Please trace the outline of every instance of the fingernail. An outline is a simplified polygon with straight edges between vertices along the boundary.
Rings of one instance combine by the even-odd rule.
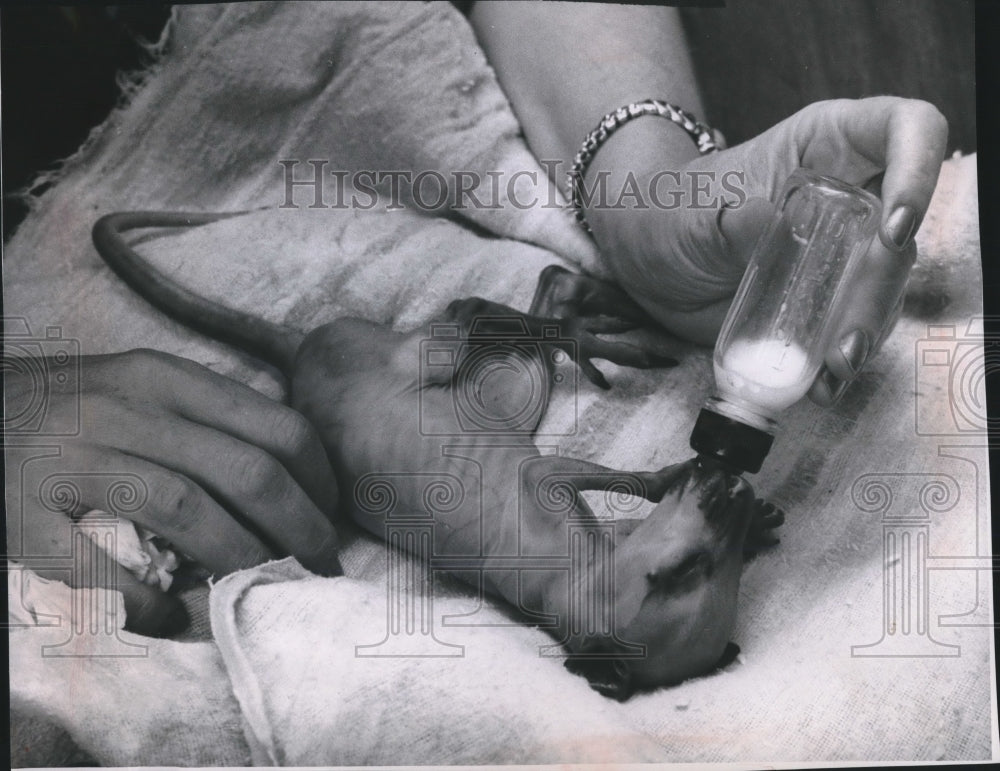
[[[891,243],[885,244],[901,251],[910,242],[916,228],[916,211],[910,205],[903,205],[895,209],[887,220],[884,230],[886,236]]]
[[[850,384],[850,380],[845,380],[840,382],[838,386],[831,393],[832,404],[836,404],[838,403]]]
[[[336,577],[344,575],[344,571],[341,563],[339,557],[335,556],[329,560],[329,566],[326,573],[326,577]]]
[[[843,394],[849,384],[850,380],[841,380],[837,378],[828,370],[824,370],[819,377],[828,394],[829,401],[827,406],[831,406],[837,402]]]
[[[596,367],[592,367],[593,370],[591,378],[592,382],[598,387],[603,390],[610,390],[611,386],[605,377]]]
[[[188,627],[190,620],[189,615],[184,605],[178,601],[174,607],[166,617],[161,625],[160,630],[162,635],[168,637],[173,636],[182,632]]]
[[[852,373],[857,374],[865,363],[870,349],[870,342],[864,330],[855,330],[842,337],[838,347]]]
[[[323,577],[336,577],[344,574],[339,557],[339,539],[335,530],[331,528],[330,533],[323,541],[321,546],[313,556],[307,560],[304,556],[300,558],[300,563],[309,570]]]

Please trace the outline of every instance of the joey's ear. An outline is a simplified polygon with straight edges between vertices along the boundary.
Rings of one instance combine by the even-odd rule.
[[[602,695],[622,702],[630,698],[634,691],[629,670],[626,662],[622,659],[575,659],[571,658],[566,661],[566,667],[576,674],[584,676],[592,688]]]
[[[716,669],[721,669],[734,662],[741,651],[740,647],[736,644],[732,642],[728,642],[726,647],[721,657],[716,665]]]
[[[582,645],[578,653],[567,658],[565,665],[571,672],[585,677],[592,688],[602,695],[620,701],[626,701],[634,692],[630,668],[626,660],[617,656],[614,648],[607,643],[588,641]]]

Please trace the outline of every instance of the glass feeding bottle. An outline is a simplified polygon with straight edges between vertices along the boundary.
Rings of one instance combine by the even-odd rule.
[[[719,334],[713,357],[716,391],[701,410],[690,438],[691,449],[752,473],[759,471],[774,439],[777,414],[801,399],[811,386],[838,329],[845,303],[881,219],[881,203],[875,196],[855,186],[800,168],[789,177],[778,201],[778,209],[756,246]]]

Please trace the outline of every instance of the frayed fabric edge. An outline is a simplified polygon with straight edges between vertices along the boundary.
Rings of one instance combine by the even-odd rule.
[[[121,113],[129,107],[140,92],[160,70],[164,57],[169,53],[181,6],[174,5],[157,41],[135,40],[143,54],[149,62],[135,70],[117,72],[115,79],[119,94],[116,104],[101,123],[93,127],[79,147],[70,155],[55,162],[53,168],[40,172],[26,185],[5,194],[7,198],[24,204],[30,213],[36,211],[44,196],[78,166],[88,161],[110,126],[116,122]]]

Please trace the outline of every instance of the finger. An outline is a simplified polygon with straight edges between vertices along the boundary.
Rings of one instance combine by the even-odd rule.
[[[877,354],[881,349],[885,341],[892,333],[895,329],[902,314],[906,298],[905,287],[895,306],[891,312],[879,338],[873,345],[869,358]]]
[[[641,325],[635,321],[626,318],[606,315],[592,317],[588,317],[582,320],[583,325],[588,332],[596,334],[620,334],[637,328]]]
[[[178,599],[140,581],[116,560],[114,551],[117,538],[112,536],[103,540],[108,550],[100,548],[80,529],[73,525],[68,518],[50,510],[35,500],[28,503],[31,527],[35,531],[35,540],[45,538],[47,554],[72,556],[72,568],[55,567],[51,559],[25,559],[24,563],[42,577],[66,582],[74,588],[104,588],[121,592],[126,610],[125,628],[136,633],[152,636],[163,637],[176,635],[188,626],[189,618],[184,606]],[[69,620],[73,625],[83,625],[89,622],[98,623],[97,619],[74,618]],[[84,612],[86,604],[74,604],[73,612]],[[105,536],[110,536],[110,527]]]
[[[332,514],[338,498],[335,478],[318,434],[312,425],[297,411],[264,396],[248,386],[217,374],[194,362],[159,352],[142,350],[129,353],[130,365],[137,388],[148,393],[150,399],[156,398],[190,421],[211,427],[262,449],[280,461],[302,488],[323,511]]]
[[[696,306],[671,307],[664,304],[646,309],[674,333],[701,344],[714,343],[758,240],[767,228],[775,213],[775,206],[764,198],[748,198],[742,206],[699,212],[684,212],[691,227],[662,235],[665,243],[678,242],[677,254],[685,256],[686,264],[673,275],[687,277],[687,283],[675,277],[676,290],[680,295],[708,297]],[[668,218],[663,218],[665,227],[669,226]]]
[[[910,269],[916,256],[916,248],[912,242],[900,252],[886,248],[879,239],[873,239],[860,267],[857,277],[844,297],[844,306],[829,348],[824,357],[824,363],[832,375],[840,380],[849,380],[855,377],[879,348],[898,317]]]
[[[871,348],[871,338],[869,333],[860,328],[856,328],[841,337],[839,341],[827,355],[824,361],[826,369],[832,377],[840,381],[850,380],[856,376],[866,361]]]
[[[72,582],[73,587],[105,587],[122,592],[126,613],[125,628],[134,632],[155,636],[170,636],[180,633],[188,626],[189,616],[179,599],[140,581],[127,569],[117,562],[113,553],[109,553],[82,534],[76,534],[77,554],[74,560],[74,574]]]
[[[779,508],[775,512],[765,515],[761,521],[764,526],[769,529],[774,529],[784,524],[785,520],[784,514]]]
[[[239,523],[203,489],[188,477],[138,457],[104,447],[76,445],[65,449],[63,467],[87,469],[87,473],[72,476],[78,502],[88,509],[100,509],[122,515],[168,540],[182,552],[216,574],[223,575],[269,561],[274,556],[263,542]],[[116,482],[120,483],[113,496],[112,490]]]
[[[883,213],[879,236],[884,246],[901,250],[910,244],[929,206],[945,154],[948,130],[947,122],[938,110],[929,103],[909,100],[893,110],[891,114],[886,155],[886,169],[882,185]]]
[[[775,206],[771,202],[761,198],[748,198],[742,207],[725,207],[718,212],[717,226],[732,261],[741,267],[740,276],[748,264],[754,247],[771,222],[776,212]]]
[[[306,568],[325,575],[335,575],[341,573],[337,553],[338,544],[334,525],[316,506],[280,461],[260,448],[209,427],[176,416],[146,415],[119,408],[116,421],[110,421],[101,440],[121,451],[177,473],[191,480],[232,511],[246,518],[271,543],[279,547],[282,552],[295,556]]]
[[[882,196],[882,184],[885,172],[881,171],[870,179],[863,185],[861,187],[874,195],[881,200]]]
[[[603,390],[609,390],[611,387],[605,377],[592,363],[582,357],[578,362],[578,364],[585,376],[594,384]]]
[[[894,97],[874,97],[860,100],[839,100],[818,105],[809,114],[813,120],[804,121],[797,135],[797,141],[802,148],[802,164],[824,173],[837,173],[829,156],[839,135],[846,142],[839,165],[854,163],[860,167],[865,161],[885,171],[881,186],[884,207],[879,236],[887,248],[901,250],[912,239],[929,206],[946,149],[948,129],[947,122],[934,106],[924,101]],[[816,142],[816,137],[830,137],[829,142]],[[848,179],[844,180],[857,184],[864,180]]]
[[[829,407],[836,403],[842,396],[850,381],[838,379],[824,366],[808,391],[809,399],[821,407]]]
[[[631,320],[636,326],[648,324],[650,319],[640,306],[622,289],[608,282],[593,277],[571,272],[553,265],[548,268],[539,284],[538,295],[533,302],[531,314],[537,316],[562,318],[600,316],[608,316]]]
[[[756,535],[757,546],[765,548],[778,545],[780,542],[780,538],[772,530],[761,530]]]
[[[619,365],[643,369],[672,367],[678,364],[677,360],[622,341],[610,341],[595,337],[591,337],[586,343],[586,356],[593,358],[601,358]]]

